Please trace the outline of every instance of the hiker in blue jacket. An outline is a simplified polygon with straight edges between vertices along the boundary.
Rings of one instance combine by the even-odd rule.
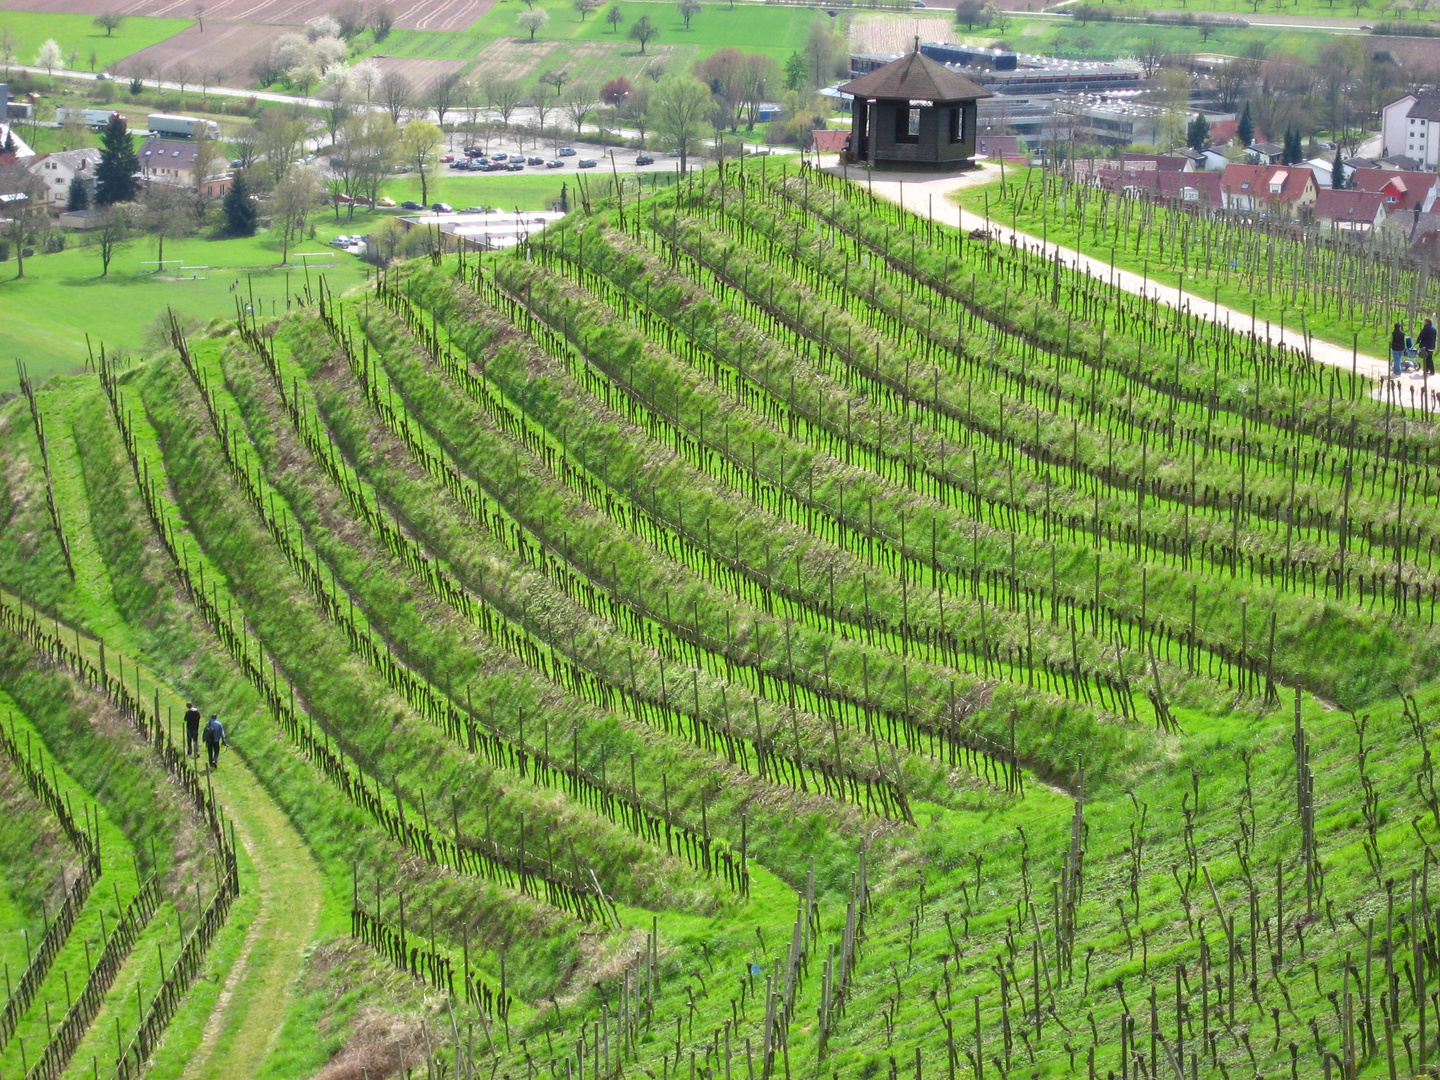
[[[218,761],[221,745],[228,746],[224,729],[216,714],[212,714],[203,731],[203,740],[206,747],[209,767],[213,770],[218,767]]]

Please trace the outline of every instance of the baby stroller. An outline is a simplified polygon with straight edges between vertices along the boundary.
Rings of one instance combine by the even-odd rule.
[[[1402,373],[1418,372],[1420,368],[1419,355],[1413,335],[1406,335],[1405,340],[1406,346],[1402,356],[1401,367]]]

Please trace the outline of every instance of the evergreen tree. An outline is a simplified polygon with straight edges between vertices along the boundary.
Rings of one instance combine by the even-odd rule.
[[[226,231],[230,236],[247,237],[255,234],[258,224],[258,211],[250,195],[249,189],[243,174],[237,174],[230,188],[223,197],[222,208],[226,225]]]
[[[101,135],[101,159],[96,169],[96,205],[101,206],[133,201],[137,190],[136,174],[139,170],[138,158],[124,117],[117,113],[111,115],[109,122]]]
[[[1250,107],[1247,100],[1237,126],[1237,134],[1241,141],[1242,146],[1249,147],[1254,140],[1254,125],[1251,115]]]
[[[77,175],[70,182],[67,199],[67,210],[72,212],[85,210],[89,208],[90,199],[88,190],[83,179]]]
[[[1332,172],[1332,187],[1336,190],[1343,190],[1347,188],[1349,183],[1346,168],[1342,160],[1342,154],[1340,149],[1337,145]]]
[[[1187,127],[1187,146],[1196,151],[1202,151],[1209,145],[1210,137],[1210,125],[1203,115],[1197,114]]]
[[[792,52],[783,67],[787,90],[797,91],[803,88],[808,78],[809,69],[804,56],[796,52]]]
[[[7,155],[15,154],[19,150],[13,137],[13,133],[7,130],[4,144],[0,151]]]
[[[1285,133],[1282,148],[1282,165],[1296,165],[1303,160],[1303,147],[1301,135],[1298,129],[1287,129]]]

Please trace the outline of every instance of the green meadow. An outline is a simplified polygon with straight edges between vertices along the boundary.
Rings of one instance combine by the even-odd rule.
[[[132,54],[166,39],[193,25],[193,19],[127,16],[122,25],[109,36],[94,24],[92,15],[58,12],[35,12],[0,8],[0,28],[8,28],[18,41],[14,63],[35,65],[37,51],[47,39],[53,39],[60,45],[65,64],[69,64],[72,50],[78,50],[77,66],[82,70],[90,70],[90,55],[93,50],[96,55],[95,71],[102,70]]]

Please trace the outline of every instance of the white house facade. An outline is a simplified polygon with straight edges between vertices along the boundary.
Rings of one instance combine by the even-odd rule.
[[[1430,90],[1404,96],[1386,105],[1382,111],[1382,146],[1386,157],[1405,157],[1420,163],[1423,168],[1433,170],[1440,168],[1440,91]]]

